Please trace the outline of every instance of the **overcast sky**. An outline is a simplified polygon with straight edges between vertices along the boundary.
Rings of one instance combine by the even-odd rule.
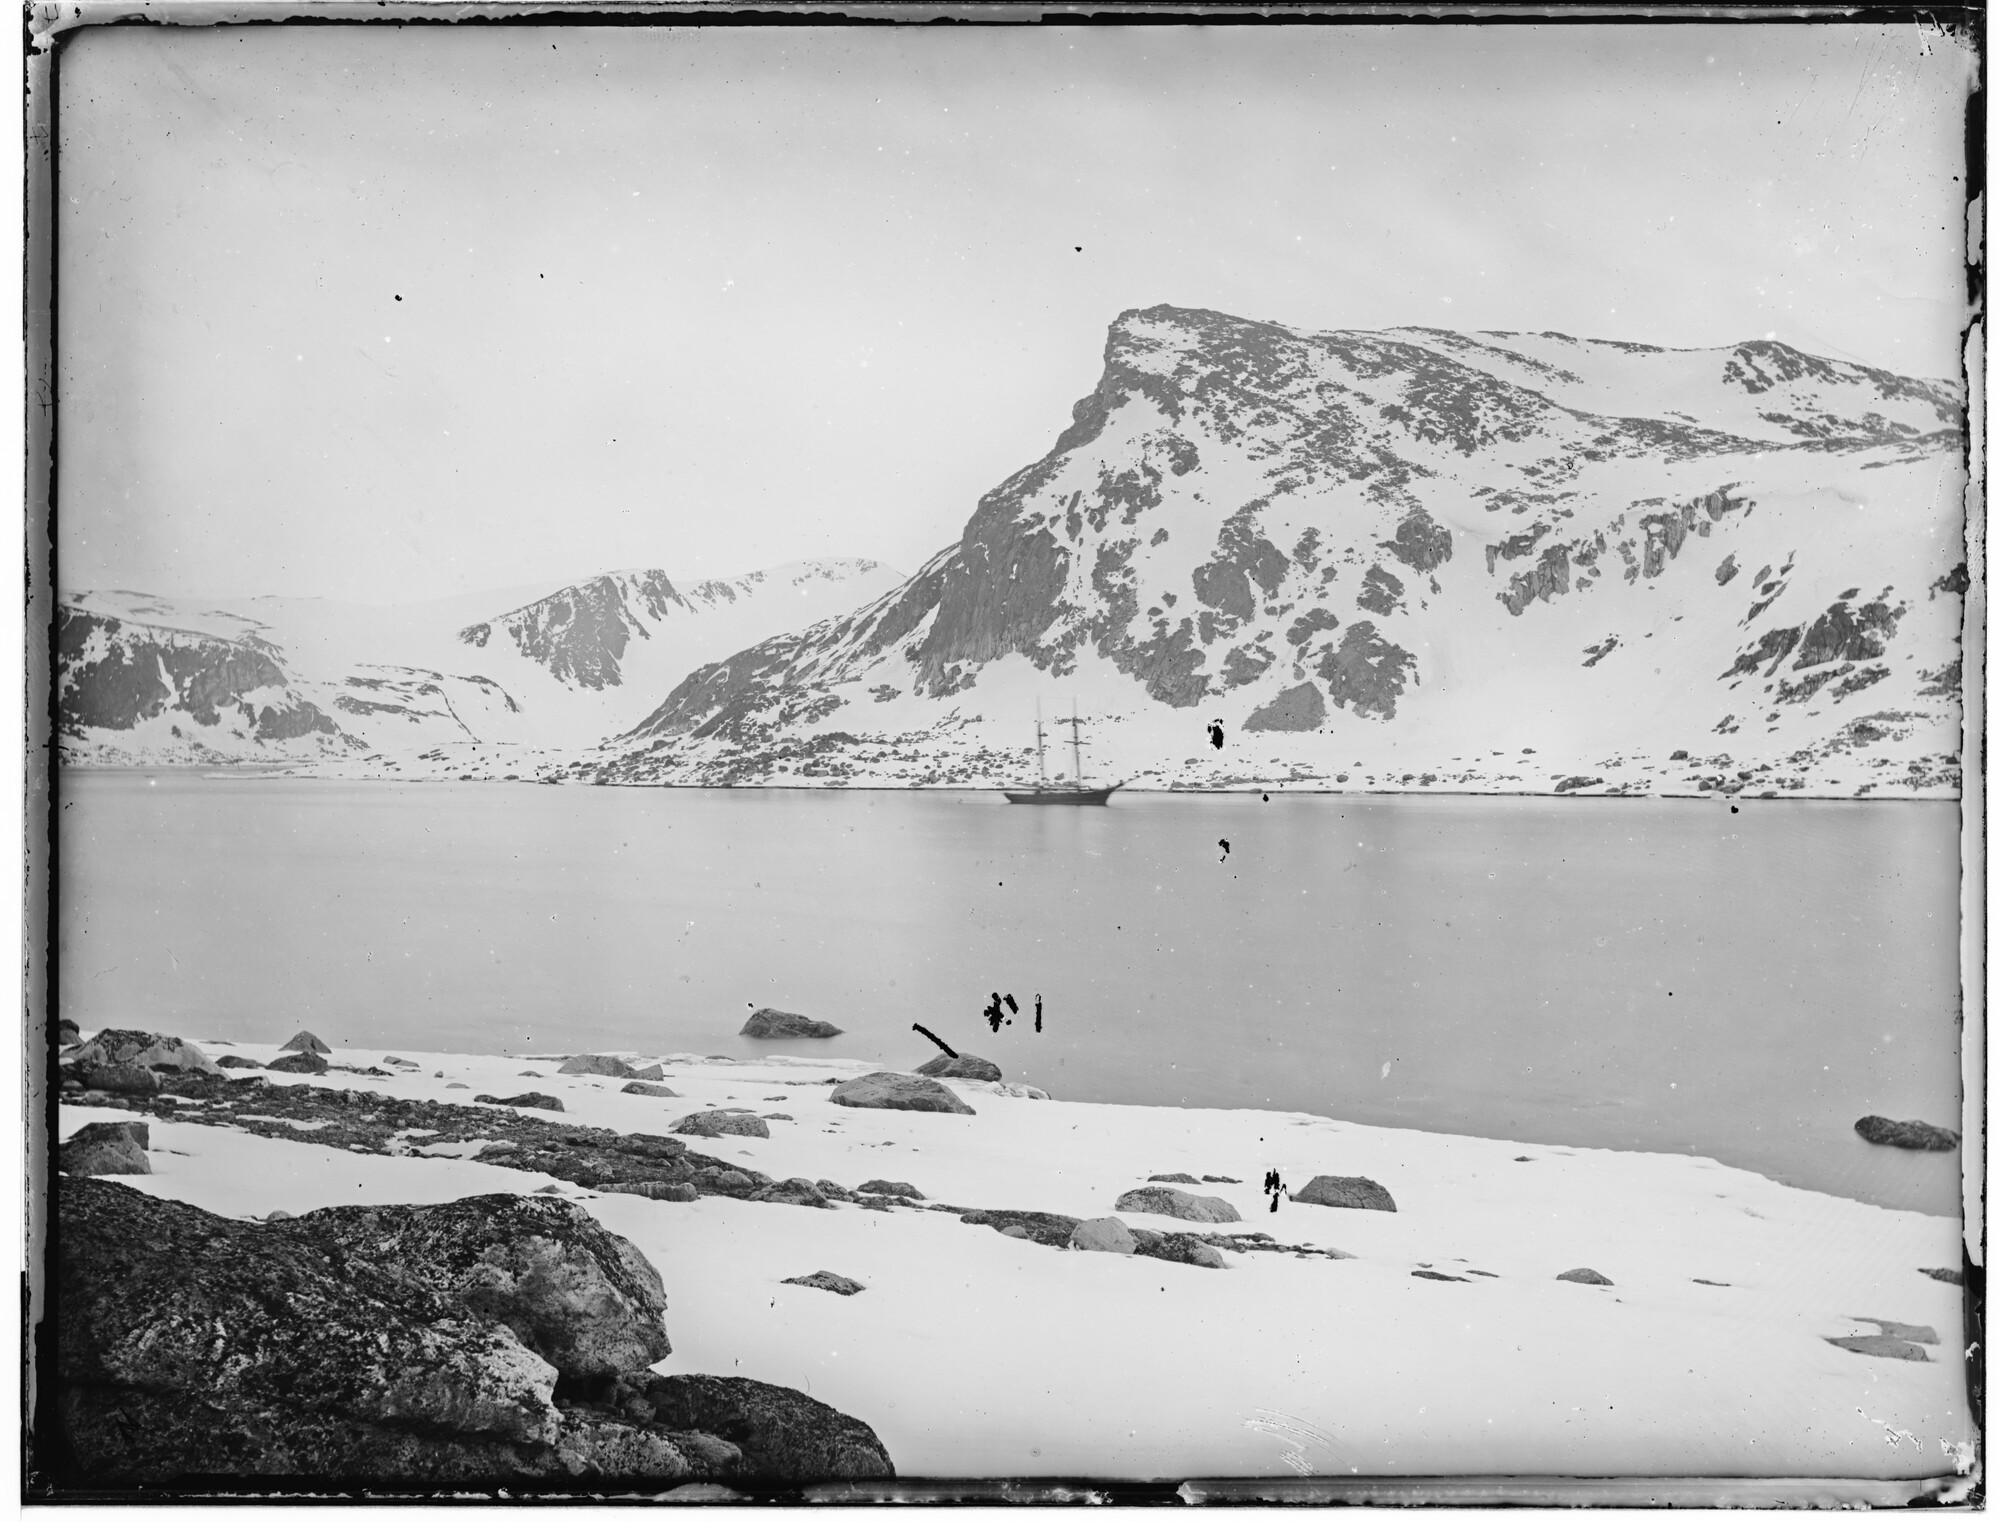
[[[1955,375],[1962,310],[1962,104],[1970,63],[1958,47],[1907,25],[1595,27],[106,28],[73,38],[61,62],[61,584],[204,596],[278,592],[397,602],[637,565],[708,575],[814,555],[867,555],[908,571],[957,535],[981,492],[1045,452],[1099,372],[1106,325],[1122,310],[1169,301],[1309,327],[1490,326],[1703,347],[1760,335],[1921,376]]]

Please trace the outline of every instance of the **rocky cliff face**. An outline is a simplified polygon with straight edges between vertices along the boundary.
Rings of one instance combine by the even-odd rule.
[[[1102,377],[1048,453],[983,496],[959,537],[900,588],[847,615],[755,645],[689,674],[590,776],[621,781],[859,780],[990,783],[1031,774],[1034,701],[1084,708],[1094,773],[1160,785],[1435,785],[1546,791],[1585,768],[1616,773],[1601,786],[1650,790],[1949,788],[1956,782],[1956,677],[1962,428],[1960,390],[1755,342],[1717,351],[1672,351],[1538,333],[1310,332],[1203,311],[1159,307],[1123,314],[1110,330]]]
[[[899,579],[872,560],[805,561],[771,572],[756,572],[731,580],[707,579],[679,589],[662,569],[613,572],[567,588],[493,620],[469,625],[458,632],[463,644],[483,651],[493,639],[506,639],[525,658],[559,682],[595,691],[622,685],[627,651],[634,641],[651,641],[676,614],[682,623],[748,605],[785,585],[796,590],[819,584],[830,586],[857,580],[892,583]]]
[[[191,754],[262,754],[271,758],[343,750],[350,741],[333,719],[294,689],[277,647],[251,631],[234,638],[158,624],[130,622],[65,605],[58,608],[54,643],[58,674],[57,731],[62,741],[80,741],[92,730],[135,739],[179,739]]]

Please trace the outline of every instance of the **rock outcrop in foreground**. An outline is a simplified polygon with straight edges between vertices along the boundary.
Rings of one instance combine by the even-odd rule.
[[[55,1445],[78,1481],[97,1486],[260,1477],[424,1482],[783,1481],[893,1477],[893,1465],[867,1425],[796,1392],[751,1381],[655,1375],[647,1367],[669,1353],[660,1277],[637,1250],[569,1200],[486,1195],[435,1206],[341,1207],[263,1223],[236,1222],[117,1184],[70,1176],[59,1181]]]

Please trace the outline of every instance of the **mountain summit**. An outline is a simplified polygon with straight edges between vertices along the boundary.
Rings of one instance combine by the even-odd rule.
[[[1945,791],[1957,785],[1963,403],[1961,388],[1812,356],[1771,340],[1692,352],[1542,333],[1316,332],[1165,305],[1123,313],[1110,328],[1102,377],[1047,454],[982,496],[960,536],[901,587],[852,612],[769,639],[694,671],[622,739],[621,753],[581,769],[606,780],[998,783],[1031,773],[1034,702],[1076,700],[1089,719],[1090,772],[1150,785],[1420,785],[1525,791]]]

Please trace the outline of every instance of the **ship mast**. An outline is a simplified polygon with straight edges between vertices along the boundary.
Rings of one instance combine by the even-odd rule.
[[[1055,722],[1069,725],[1072,729],[1073,777],[1079,783],[1082,779],[1080,751],[1080,720],[1076,715],[1076,707],[1074,697],[1072,703],[1072,716],[1067,719],[1059,719]]]
[[[1047,779],[1044,744],[1044,733],[1039,698],[1036,700],[1036,727],[1035,727],[1040,785],[1046,786]]]

